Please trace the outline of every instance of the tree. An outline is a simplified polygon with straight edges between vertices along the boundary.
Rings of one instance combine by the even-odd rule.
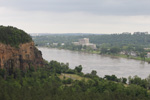
[[[141,52],[140,55],[140,56],[145,62],[145,57],[146,53],[145,52]]]
[[[109,76],[111,75],[105,75],[105,77],[104,78],[108,80],[115,81],[117,82],[118,80],[118,78],[114,75]]]
[[[101,49],[101,54],[105,54],[109,51],[107,49],[109,48],[103,47]]]
[[[75,72],[76,70],[79,74],[82,70],[82,65],[77,66],[75,68]]]
[[[122,83],[126,84],[127,80],[127,78],[122,78]]]
[[[146,78],[147,82],[147,86],[149,90],[150,88],[150,75]]]
[[[110,53],[115,54],[119,53],[120,52],[120,48],[118,47],[114,47],[110,48]]]
[[[92,76],[96,76],[97,72],[98,71],[92,70],[91,74]]]

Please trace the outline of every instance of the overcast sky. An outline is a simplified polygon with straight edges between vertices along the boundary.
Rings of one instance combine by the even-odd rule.
[[[0,0],[0,25],[3,25],[8,26],[8,25],[17,27],[24,30],[29,33],[120,33],[125,32],[146,31],[150,32],[150,0]]]

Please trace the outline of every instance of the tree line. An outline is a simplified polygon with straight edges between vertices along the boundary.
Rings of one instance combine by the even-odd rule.
[[[80,51],[88,52],[93,53],[93,52],[96,53],[112,55],[121,54],[121,51],[124,57],[125,57],[137,59],[144,60],[145,62],[145,60],[149,62],[150,61],[149,58],[146,58],[148,52],[150,52],[150,34],[146,33],[133,33],[135,34],[127,33],[123,33],[121,34],[107,34],[103,35],[93,34],[78,34],[74,35],[64,34],[59,35],[55,34],[48,35],[42,36],[34,36],[33,39],[38,46],[45,46],[55,48],[66,49]],[[96,44],[97,48],[98,49],[94,50],[91,48],[87,46],[77,45],[75,45],[71,42],[77,42],[77,41],[82,38],[89,38],[90,42]],[[58,43],[58,45],[53,45],[53,43]],[[61,43],[64,43],[64,45],[61,45]],[[149,49],[144,49],[144,48],[148,48]],[[118,55],[121,56],[123,56],[122,55]],[[131,56],[134,55],[134,57]]]
[[[66,64],[55,61],[51,61],[46,63],[45,67],[34,69],[34,67],[32,67],[23,71],[19,69],[14,69],[13,72],[8,72],[4,69],[0,69],[0,99],[3,100],[68,100],[72,99],[73,100],[106,100],[148,100],[150,99],[149,86],[149,80],[150,78],[146,79],[142,79],[136,76],[132,78],[133,77],[129,77],[129,84],[126,83],[128,79],[124,78],[118,78],[114,75],[106,75],[102,78],[96,75],[97,72],[93,70],[91,73],[83,74],[82,71],[82,67],[81,65],[77,66],[73,69],[70,69],[68,63]],[[80,80],[74,80],[70,78],[68,79],[60,79],[59,76],[62,73],[68,73],[77,74],[81,76],[81,77],[85,77],[89,79],[86,82],[84,79]]]
[[[149,47],[150,45],[150,34],[144,33],[133,33],[135,34],[127,33],[123,33],[121,34],[105,34],[101,35],[95,34],[80,34],[74,35],[62,34],[56,35],[58,34],[54,34],[42,36],[33,36],[33,40],[40,46],[42,46],[46,44],[47,43],[51,43],[49,44],[56,43],[68,43],[77,42],[79,39],[84,38],[89,38],[90,42],[98,45],[102,44],[106,44],[110,46],[120,46],[118,47],[127,45],[131,44],[129,45],[140,45],[145,47]]]

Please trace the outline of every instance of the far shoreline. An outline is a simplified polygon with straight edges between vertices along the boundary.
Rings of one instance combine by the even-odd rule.
[[[135,57],[131,56],[127,57],[127,55],[119,54],[100,54],[100,51],[93,51],[79,50],[73,50],[61,48],[54,47],[42,46],[37,46],[35,47],[49,48],[57,49],[62,50],[60,49],[65,50],[74,51],[86,53],[93,54],[98,54],[98,55],[110,57],[119,58],[131,59],[140,61],[147,62],[149,65],[150,63],[150,58],[145,58],[145,60],[139,57]]]

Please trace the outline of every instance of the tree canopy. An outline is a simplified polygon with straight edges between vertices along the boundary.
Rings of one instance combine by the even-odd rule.
[[[31,68],[27,69],[23,71],[19,69],[15,69],[12,73],[8,72],[4,69],[0,69],[0,100],[71,100],[123,100],[150,100],[150,95],[149,91],[150,87],[150,76],[146,79],[141,79],[141,78],[137,76],[133,77],[129,77],[129,84],[126,84],[127,79],[125,78],[117,78],[117,76],[113,75],[105,75],[104,79],[96,75],[96,71],[94,70],[90,73],[85,75],[83,74],[79,74],[82,68],[81,64],[74,69],[69,69],[68,64],[60,63],[56,61],[52,61],[46,63],[45,67],[40,67],[35,70]],[[64,78],[60,78],[60,76],[68,72],[68,70],[72,70],[75,73],[78,73],[78,79],[74,79],[76,77],[66,76],[62,77]],[[77,72],[77,69],[81,69]],[[81,78],[83,78],[82,80],[78,80]]]
[[[10,45],[14,47],[18,47],[19,44],[24,43],[31,42],[32,40],[31,36],[29,35],[25,32],[24,31],[11,26],[6,26],[8,27],[4,26],[0,26],[0,42],[5,44]]]

